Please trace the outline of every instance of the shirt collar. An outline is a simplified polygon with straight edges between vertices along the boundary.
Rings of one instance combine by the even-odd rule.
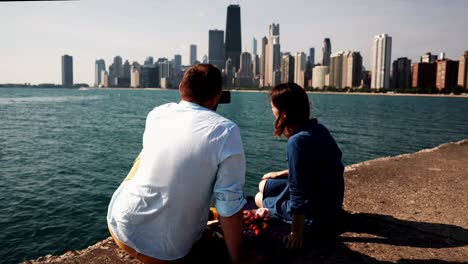
[[[196,103],[183,100],[182,99],[179,103],[180,106],[192,109],[200,110],[204,110],[213,111],[209,109]]]

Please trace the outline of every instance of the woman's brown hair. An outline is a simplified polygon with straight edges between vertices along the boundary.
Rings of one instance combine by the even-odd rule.
[[[310,118],[310,109],[308,97],[304,89],[295,83],[285,83],[275,86],[270,92],[270,98],[272,103],[278,110],[278,116],[275,122],[275,129],[274,134],[280,138],[283,134],[288,138],[293,135],[296,129],[307,122]]]

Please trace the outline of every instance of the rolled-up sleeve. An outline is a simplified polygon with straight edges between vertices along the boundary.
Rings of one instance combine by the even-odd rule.
[[[244,152],[239,129],[237,126],[233,126],[229,131],[220,153],[220,162],[214,186],[214,198],[215,206],[220,216],[228,217],[233,215],[242,209],[246,202],[243,191],[245,182],[246,165]]]

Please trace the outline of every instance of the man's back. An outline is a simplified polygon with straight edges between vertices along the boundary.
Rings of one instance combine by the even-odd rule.
[[[115,235],[127,245],[146,255],[161,259],[177,259],[186,255],[195,241],[201,237],[208,215],[209,204],[213,188],[218,211],[228,213],[239,209],[243,204],[242,187],[244,183],[245,167],[245,160],[238,127],[232,122],[213,111],[193,103],[182,101],[178,104],[172,103],[155,108],[147,117],[140,163],[138,171],[132,179],[124,182],[115,193],[109,207],[108,222]]]

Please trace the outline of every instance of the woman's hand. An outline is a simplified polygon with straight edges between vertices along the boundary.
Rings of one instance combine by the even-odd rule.
[[[288,174],[288,170],[282,170],[284,171],[271,172],[264,174],[262,178],[261,178],[262,180],[269,179],[273,179],[279,177],[286,177]]]
[[[291,232],[291,233],[287,235],[283,238],[283,242],[288,249],[299,249],[303,247],[303,233],[295,233]]]

